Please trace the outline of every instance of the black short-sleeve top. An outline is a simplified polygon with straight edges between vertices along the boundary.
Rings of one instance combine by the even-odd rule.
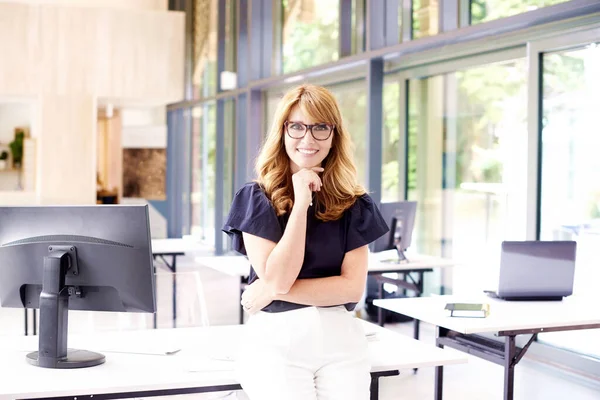
[[[376,205],[367,193],[358,198],[352,206],[346,210],[339,220],[323,222],[315,217],[315,207],[310,207],[307,216],[307,226],[304,261],[297,279],[321,278],[341,275],[341,268],[345,253],[370,243],[386,233],[389,229]],[[247,256],[242,231],[277,243],[282,238],[290,214],[278,216],[272,204],[258,183],[247,183],[235,195],[223,230],[231,237],[234,250]],[[280,312],[301,308],[307,306],[283,301],[274,301],[262,310],[268,312]],[[249,278],[249,284],[258,278],[255,271],[251,268]],[[352,310],[356,304],[345,304],[347,310]]]

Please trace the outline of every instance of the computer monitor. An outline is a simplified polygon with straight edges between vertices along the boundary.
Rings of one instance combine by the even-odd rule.
[[[0,207],[0,306],[18,308],[40,308],[39,351],[28,354],[26,358],[29,363],[42,367],[53,368],[79,368],[102,364],[105,359],[104,355],[83,350],[67,349],[68,310],[110,311],[119,312],[155,312],[154,279],[148,209],[147,205],[96,205],[92,206],[56,206]]]
[[[416,213],[417,201],[402,201],[400,202],[381,203],[380,210],[384,219],[389,225],[389,232],[375,241],[373,249],[374,252],[396,249],[398,253],[399,261],[407,261],[406,257],[404,253],[407,250],[411,243]]]

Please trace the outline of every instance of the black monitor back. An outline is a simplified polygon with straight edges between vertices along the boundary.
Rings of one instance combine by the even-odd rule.
[[[77,272],[73,268],[67,272],[65,285],[80,287],[83,296],[70,296],[68,308],[74,310],[148,312],[155,312],[154,279],[147,205],[97,205],[93,206],[58,206],[0,207],[0,306],[5,307],[16,307],[39,308],[39,298],[42,287],[43,263],[51,246],[74,246],[77,254]]]
[[[404,251],[410,246],[412,239],[412,235],[415,221],[417,201],[402,201],[400,202],[381,203],[380,208],[381,213],[386,223],[389,224],[390,229],[388,233],[377,239],[374,244],[373,251],[378,252],[388,250],[397,249],[395,243],[398,242],[399,250]]]

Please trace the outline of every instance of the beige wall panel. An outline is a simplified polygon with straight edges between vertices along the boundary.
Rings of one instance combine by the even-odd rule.
[[[95,204],[96,184],[96,125],[97,105],[95,99],[91,96],[56,96],[48,95],[41,98],[41,137],[39,143],[39,152],[42,174],[40,184],[40,199],[43,204]]]
[[[184,30],[185,22],[183,13],[160,13],[138,12],[139,17],[132,18],[130,13],[109,12],[102,16],[102,21],[99,25],[99,38],[97,50],[98,76],[98,96],[107,98],[138,99],[150,101],[156,99],[155,104],[165,104],[183,99],[184,63]]]
[[[20,96],[33,95],[38,92],[40,64],[39,31],[39,8],[10,4],[0,4],[0,52],[0,96]]]
[[[95,83],[95,77],[97,73],[95,60],[97,36],[98,16],[99,11],[83,8],[71,8],[47,6],[41,6],[40,31],[42,63],[41,80],[41,92],[55,94],[60,96],[81,93],[92,94],[96,92]]]
[[[183,99],[185,18],[183,13],[83,7],[60,7],[46,4],[32,5],[0,3],[0,37],[11,39],[0,41],[0,96],[32,96],[44,93],[53,93],[61,96],[79,93],[91,94],[111,100],[121,105],[134,104],[166,104]]]

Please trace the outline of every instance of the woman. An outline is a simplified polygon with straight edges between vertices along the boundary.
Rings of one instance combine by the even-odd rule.
[[[242,296],[242,305],[251,315],[248,324],[249,337],[238,358],[237,371],[241,385],[252,400],[363,400],[369,398],[370,366],[367,354],[367,341],[359,323],[350,313],[363,294],[367,273],[368,244],[387,232],[388,228],[371,198],[357,182],[356,169],[353,163],[351,138],[343,125],[338,105],[332,94],[324,88],[312,85],[303,85],[289,91],[282,99],[276,112],[273,125],[257,160],[257,181],[244,186],[235,195],[229,216],[223,230],[232,237],[235,250],[247,255],[252,266],[248,288]]]

